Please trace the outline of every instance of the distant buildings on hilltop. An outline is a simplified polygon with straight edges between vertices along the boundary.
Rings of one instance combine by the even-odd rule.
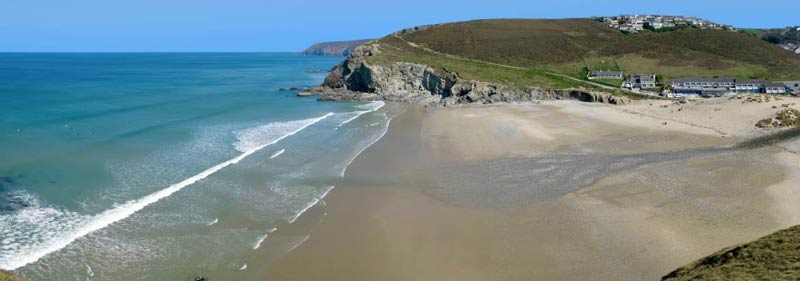
[[[695,17],[656,15],[619,15],[621,16],[595,17],[595,19],[606,24],[610,27],[624,32],[637,33],[646,29],[654,30],[679,28],[686,27],[690,27],[704,29],[731,30],[737,30],[729,25],[724,25],[716,23],[703,19]]]

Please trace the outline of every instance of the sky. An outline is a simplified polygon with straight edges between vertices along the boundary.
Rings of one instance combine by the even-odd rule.
[[[777,0],[743,1],[664,0],[656,1],[632,0],[553,0],[549,1],[527,0],[494,0],[490,1],[454,0],[351,1],[313,0],[31,0],[0,0],[0,52],[138,52],[223,51],[227,52],[248,51],[300,51],[315,42],[345,40],[380,37],[403,28],[427,24],[490,18],[567,18],[627,14],[662,14],[695,16],[738,27],[768,28],[800,25],[800,0]]]

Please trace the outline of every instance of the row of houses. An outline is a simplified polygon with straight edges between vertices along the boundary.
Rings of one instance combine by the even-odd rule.
[[[652,74],[641,74],[625,75],[622,71],[610,70],[590,70],[587,79],[622,80],[620,88],[633,89],[653,89],[665,86],[669,88],[673,94],[682,95],[698,95],[708,97],[716,97],[738,93],[752,93],[785,94],[800,95],[800,81],[769,82],[763,79],[755,79],[696,77],[681,78],[670,80],[664,85],[658,85],[657,76]]]
[[[679,26],[692,26],[697,28],[706,29],[735,30],[732,26],[719,24],[703,19],[695,17],[674,16],[662,15],[622,15],[618,16],[596,17],[594,18],[604,23],[610,27],[618,30],[635,33],[643,30],[648,27],[654,29],[669,28]]]
[[[781,83],[777,83],[766,81],[762,79],[715,78],[700,77],[692,77],[688,78],[681,78],[672,80],[667,82],[673,94],[686,95],[697,95],[709,97],[716,97],[734,93],[757,93],[780,94],[785,94],[788,90],[787,84]]]

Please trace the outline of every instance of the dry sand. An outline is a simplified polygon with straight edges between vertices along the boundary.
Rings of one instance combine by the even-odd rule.
[[[673,269],[732,244],[744,242],[800,222],[800,161],[797,143],[756,149],[706,149],[712,147],[730,147],[745,138],[766,133],[752,128],[754,123],[778,110],[755,102],[740,109],[741,101],[719,99],[673,105],[668,101],[642,102],[623,107],[573,102],[526,105],[468,106],[430,111],[414,106],[393,121],[388,134],[354,161],[341,184],[325,199],[326,205],[318,211],[328,213],[305,242],[285,256],[258,269],[264,280],[656,280]]]

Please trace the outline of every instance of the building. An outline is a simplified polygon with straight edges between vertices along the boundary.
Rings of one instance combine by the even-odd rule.
[[[783,83],[789,93],[796,96],[800,95],[800,81],[785,81],[781,83]]]
[[[624,79],[623,74],[624,73],[620,71],[600,70],[593,70],[589,72],[588,80],[589,79]]]
[[[795,85],[800,84],[800,81],[795,82],[789,81],[790,82],[777,83],[767,82],[762,79],[747,79],[725,78],[715,78],[696,77],[692,78],[682,78],[672,80],[668,83],[674,94],[695,94],[703,96],[721,96],[736,93],[756,93],[779,94],[785,94],[788,90],[793,92],[791,85]]]
[[[641,88],[646,89],[650,88],[648,89],[657,88],[656,77],[657,76],[648,74],[646,75],[639,75],[638,80],[638,84]]]
[[[787,90],[785,85],[782,83],[766,83],[764,89],[765,87],[765,92],[769,94],[785,94]]]
[[[635,89],[633,88],[646,89],[652,89],[657,87],[656,76],[651,74],[637,74],[639,75],[634,75],[629,78],[622,86],[624,88]]]
[[[735,92],[735,78],[716,78],[694,77],[692,78],[683,78],[671,80],[669,84],[673,93],[680,94],[695,94],[705,96],[721,96],[730,93]]]
[[[736,30],[732,26],[724,25],[716,23],[703,19],[695,17],[671,16],[655,15],[619,15],[621,16],[599,17],[594,18],[600,21],[612,28],[631,33],[636,33],[643,30],[646,22],[652,29],[673,28],[679,26],[693,26],[694,28],[709,29]]]
[[[735,90],[736,92],[740,92],[761,93],[762,90],[765,83],[764,79],[755,79],[757,80],[749,79],[736,79]]]

